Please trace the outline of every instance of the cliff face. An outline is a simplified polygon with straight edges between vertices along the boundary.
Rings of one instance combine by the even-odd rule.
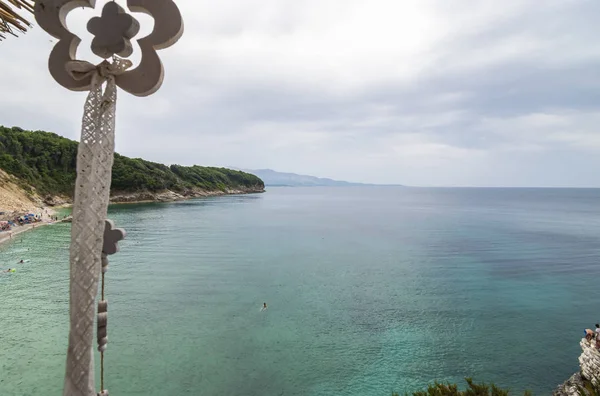
[[[585,389],[586,380],[599,387],[600,383],[600,350],[597,349],[595,341],[589,342],[584,337],[580,343],[582,350],[579,360],[581,371],[575,374],[561,385],[553,392],[553,396],[580,396],[578,389],[579,387]]]
[[[600,350],[596,349],[595,341],[589,342],[585,339],[582,339],[580,343],[583,351],[579,358],[579,361],[581,369],[581,373],[583,377],[591,382],[595,385],[600,385]]]

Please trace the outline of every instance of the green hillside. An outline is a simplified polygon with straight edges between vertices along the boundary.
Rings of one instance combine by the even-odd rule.
[[[9,128],[0,126],[0,169],[18,178],[24,188],[34,187],[40,195],[60,195],[72,197],[76,175],[77,142],[62,137],[53,133],[38,131],[26,131],[17,127]],[[260,178],[248,173],[222,168],[195,166],[165,165],[136,158],[129,158],[115,153],[111,192],[139,192],[143,191],[156,192],[167,190],[183,193],[197,189],[208,191],[225,191],[229,190],[262,191],[264,184]]]

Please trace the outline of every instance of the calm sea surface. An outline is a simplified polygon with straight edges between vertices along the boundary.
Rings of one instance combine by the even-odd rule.
[[[175,203],[113,206],[109,216],[129,232],[118,254],[112,257],[107,286],[110,311],[106,382],[111,395],[177,396],[190,395],[290,396],[361,395],[388,396],[393,389],[399,392],[418,390],[434,380],[455,382],[470,376],[521,391],[527,388],[544,395],[578,369],[579,342],[584,330],[600,320],[600,190],[542,189],[435,189],[366,187],[362,188],[270,188],[266,194],[223,197]],[[0,268],[17,267],[15,274],[0,274],[0,396],[61,394],[68,329],[68,264],[69,224],[42,227],[0,246]],[[269,303],[267,312],[259,311],[263,302]]]

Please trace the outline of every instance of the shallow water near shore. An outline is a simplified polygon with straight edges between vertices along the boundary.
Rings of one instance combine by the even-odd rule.
[[[218,197],[166,204],[130,204],[110,207],[110,218],[129,233],[118,254],[112,257],[106,285],[109,302],[109,347],[106,357],[106,383],[112,395],[233,395],[256,396],[287,395],[388,395],[393,391],[417,391],[433,380],[456,382],[469,375],[480,381],[492,381],[516,391],[531,389],[536,394],[546,394],[576,371],[583,329],[600,320],[598,279],[600,274],[600,190],[572,189],[429,189],[384,187],[336,188],[270,188],[266,194]],[[0,395],[61,394],[68,329],[68,252],[70,224],[54,224],[34,230],[0,246],[0,268],[17,267],[15,274],[0,274]],[[263,302],[268,302],[268,311],[260,311]]]

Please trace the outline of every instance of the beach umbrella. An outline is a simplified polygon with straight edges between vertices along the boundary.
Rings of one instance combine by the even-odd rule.
[[[25,18],[25,14],[33,12],[33,1],[29,0],[0,0],[0,40],[5,39],[8,35],[17,36],[17,33],[23,33],[27,31],[27,28],[31,27],[31,23]]]
[[[100,353],[100,396],[109,395],[104,386],[104,353],[107,341],[107,304],[104,294],[104,275],[108,267],[107,255],[116,253],[116,242],[124,237],[124,232],[114,228],[106,218],[109,199],[112,167],[114,159],[115,115],[118,88],[136,96],[150,96],[162,86],[164,69],[157,51],[173,45],[183,35],[183,19],[174,0],[126,0],[130,9],[150,15],[154,20],[153,32],[137,41],[141,54],[140,64],[135,69],[129,58],[133,52],[131,40],[139,33],[139,22],[115,1],[106,3],[102,9],[101,16],[91,18],[87,24],[88,31],[94,36],[91,46],[92,52],[104,60],[97,65],[76,58],[77,47],[82,41],[63,24],[69,12],[78,7],[95,8],[95,0],[35,0],[34,13],[37,24],[58,41],[50,54],[48,65],[50,73],[57,83],[72,91],[89,91],[85,104],[76,164],[77,174],[72,219],[70,253],[70,332],[68,340],[67,360],[63,394],[67,396],[89,396],[96,393],[93,348],[95,308],[97,302],[97,340]],[[101,299],[96,302],[101,277]]]

